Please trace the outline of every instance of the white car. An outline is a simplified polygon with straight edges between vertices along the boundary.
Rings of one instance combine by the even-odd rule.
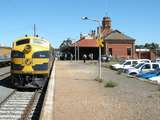
[[[138,68],[138,67],[143,65],[144,63],[145,65],[145,62],[141,62],[137,64],[130,67],[124,67],[122,71],[122,72],[127,73],[128,69],[133,69],[131,68],[135,69],[133,68]]]
[[[115,70],[123,69],[127,69],[138,64],[138,63],[142,63],[143,62],[147,63],[152,62],[148,59],[133,59],[129,60],[126,60],[120,63],[114,64],[110,67]]]
[[[142,63],[133,68],[131,68],[127,69],[126,73],[130,75],[136,75],[140,73],[141,72],[145,73],[156,69],[160,68],[160,63],[153,62],[155,63],[152,62],[150,63]]]

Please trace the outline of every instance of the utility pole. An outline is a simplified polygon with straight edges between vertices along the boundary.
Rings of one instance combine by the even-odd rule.
[[[78,51],[78,62],[79,60],[79,43],[77,41],[78,45],[77,44]]]
[[[34,36],[36,36],[36,25],[34,23]]]
[[[98,33],[99,31],[98,36],[99,40],[98,38],[99,43],[102,41],[101,27],[101,22],[100,21],[95,19],[91,19],[87,17],[83,17],[80,19],[85,20],[89,20],[97,22],[99,26],[99,30]],[[102,43],[101,42],[101,45],[99,45],[99,72],[98,79],[96,79],[100,82],[102,82],[102,73],[101,60],[101,49],[102,45],[101,47]]]

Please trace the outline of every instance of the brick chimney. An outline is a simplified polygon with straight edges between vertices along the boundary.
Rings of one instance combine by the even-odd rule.
[[[97,31],[93,30],[91,32],[91,37],[96,38],[96,32]]]
[[[107,17],[103,17],[102,26],[103,31],[104,29],[110,31],[111,29],[111,22],[110,17],[106,16]]]

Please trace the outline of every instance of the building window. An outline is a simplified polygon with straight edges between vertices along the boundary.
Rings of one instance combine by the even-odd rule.
[[[131,48],[127,48],[127,55],[130,56],[131,56]]]
[[[109,52],[111,56],[112,54],[112,48],[109,48]]]

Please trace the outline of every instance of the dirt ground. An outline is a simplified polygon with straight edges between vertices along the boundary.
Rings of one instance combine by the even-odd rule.
[[[149,83],[129,78],[123,75],[119,75],[114,71],[104,68],[102,70],[102,76],[104,80],[102,83],[100,83],[94,80],[98,75],[98,66],[95,64],[87,63],[85,64],[81,61],[77,63],[69,61],[56,61],[56,72],[55,103],[54,114],[55,120],[114,120],[160,120],[160,91],[157,85],[153,85]],[[118,84],[118,86],[111,88],[105,88],[104,85],[108,80],[112,80]]]

